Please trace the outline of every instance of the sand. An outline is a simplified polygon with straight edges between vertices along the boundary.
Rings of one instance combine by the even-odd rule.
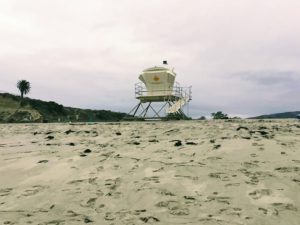
[[[265,225],[269,224],[300,225],[300,122],[296,120],[238,120],[236,121],[190,121],[168,122],[134,122],[83,124],[0,124],[0,224],[60,224],[131,224],[216,224],[220,225],[251,224]]]

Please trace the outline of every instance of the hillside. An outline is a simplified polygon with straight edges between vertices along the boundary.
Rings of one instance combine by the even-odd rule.
[[[65,107],[62,105],[52,101],[45,101],[27,98],[24,98],[21,107],[20,104],[21,97],[6,93],[0,93],[0,122],[55,122],[89,122],[112,121],[118,121],[122,119],[126,114],[124,113],[114,112],[106,110],[98,110],[82,109],[69,107]]]
[[[249,119],[284,119],[293,118],[297,118],[297,117],[300,113],[300,111],[295,111],[293,112],[287,112],[271,114],[258,116],[256,117],[252,117]]]

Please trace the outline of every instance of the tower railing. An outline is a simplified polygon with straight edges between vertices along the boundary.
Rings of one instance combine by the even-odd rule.
[[[192,97],[191,86],[187,87],[180,87],[179,83],[177,82],[176,81],[172,89],[164,89],[154,90],[148,91],[144,83],[140,82],[135,84],[135,97],[138,98],[146,96],[174,96],[179,98],[183,98],[187,100],[188,101],[192,100]]]

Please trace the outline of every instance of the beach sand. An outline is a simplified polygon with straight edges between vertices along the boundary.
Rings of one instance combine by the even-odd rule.
[[[209,121],[136,122],[78,124],[0,124],[0,224],[68,225],[73,224],[131,224],[177,224],[238,225],[242,224],[273,225],[300,225],[300,122],[296,120],[264,120]]]

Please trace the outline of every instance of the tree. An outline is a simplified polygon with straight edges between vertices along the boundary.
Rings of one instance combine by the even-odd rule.
[[[222,112],[223,111],[219,111],[215,113],[211,113],[211,115],[213,119],[228,119],[228,115]]]
[[[30,87],[30,82],[29,82],[25,80],[21,80],[17,82],[17,87],[19,90],[21,94],[21,101],[23,98],[23,96],[29,93],[31,86]]]

